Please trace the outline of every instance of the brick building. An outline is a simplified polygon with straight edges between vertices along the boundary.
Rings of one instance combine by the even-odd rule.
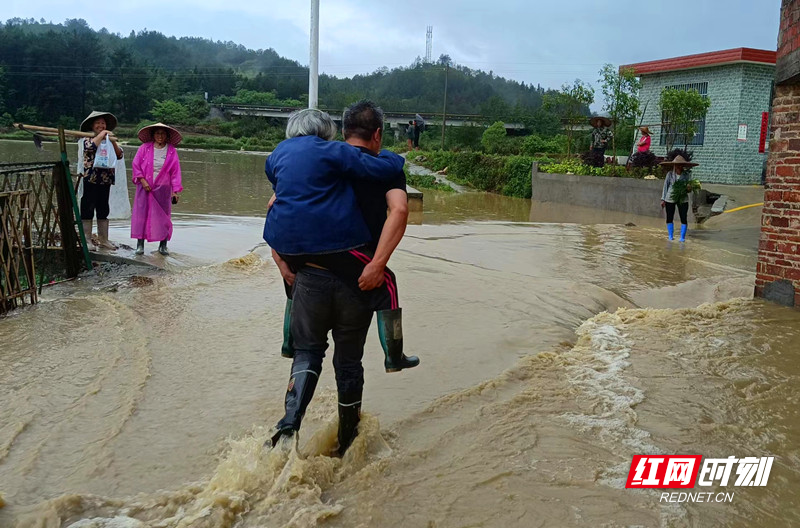
[[[772,111],[770,151],[767,166],[764,203],[755,288],[755,295],[789,306],[800,307],[800,0],[783,0],[782,7],[775,79],[776,84]]]
[[[763,113],[769,111],[775,73],[776,52],[772,51],[742,48],[627,65],[620,68],[633,68],[641,81],[640,100],[645,113],[643,123],[648,124],[652,133],[652,151],[659,156],[664,156],[666,151],[659,100],[662,89],[669,87],[688,90],[693,89],[710,99],[711,105],[705,119],[698,124],[698,132],[688,146],[694,153],[694,159],[700,166],[692,170],[694,176],[704,182],[735,184],[761,183],[766,154],[759,152]]]

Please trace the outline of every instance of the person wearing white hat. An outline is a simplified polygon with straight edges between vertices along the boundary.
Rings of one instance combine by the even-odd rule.
[[[96,135],[92,138],[86,138],[82,140],[83,152],[82,167],[83,181],[83,195],[80,202],[80,210],[83,227],[90,248],[94,249],[91,240],[91,235],[93,219],[96,212],[99,246],[105,249],[117,250],[117,247],[108,240],[109,223],[108,219],[110,210],[109,201],[111,186],[115,184],[115,169],[94,167],[96,155],[101,145],[106,138],[110,140],[117,158],[121,159],[124,152],[110,133],[117,125],[117,118],[109,112],[93,111],[82,123],[80,129],[84,132],[92,132]]]
[[[183,189],[182,184],[180,162],[175,146],[181,142],[182,136],[177,130],[162,123],[158,123],[142,128],[138,133],[138,137],[143,143],[138,150],[132,165],[132,180],[136,188],[131,220],[131,237],[137,240],[136,255],[144,254],[145,239],[149,242],[159,241],[158,253],[168,256],[167,243],[171,238],[173,230],[171,218],[171,206],[177,203],[179,194]]]

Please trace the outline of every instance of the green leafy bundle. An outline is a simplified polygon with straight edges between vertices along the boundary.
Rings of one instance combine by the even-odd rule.
[[[678,180],[674,182],[671,188],[671,197],[673,203],[683,203],[688,196],[689,192],[695,192],[701,190],[701,185],[699,181],[695,179],[689,180]]]

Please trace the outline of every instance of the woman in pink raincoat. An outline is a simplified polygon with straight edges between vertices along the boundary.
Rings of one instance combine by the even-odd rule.
[[[173,228],[171,217],[171,206],[177,203],[178,195],[182,190],[180,163],[175,146],[181,142],[182,136],[177,130],[161,123],[157,123],[140,129],[138,136],[143,143],[135,155],[132,166],[132,180],[136,188],[131,224],[131,237],[137,239],[136,255],[143,255],[145,239],[149,242],[159,241],[159,254],[168,255],[167,241],[171,239]]]

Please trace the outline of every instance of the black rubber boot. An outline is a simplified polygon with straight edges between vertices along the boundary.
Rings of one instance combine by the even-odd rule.
[[[285,307],[283,326],[283,341],[281,349],[281,357],[294,358],[295,353],[293,339],[291,333],[291,317],[292,299],[287,299]]]
[[[339,456],[343,456],[346,451],[350,446],[358,433],[358,426],[360,419],[362,392],[338,392],[338,413],[339,417],[338,436],[338,452]]]
[[[415,356],[405,356],[403,353],[402,308],[398,308],[393,310],[382,310],[377,312],[378,331],[381,344],[385,354],[385,369],[387,373],[396,372],[419,365],[419,359]]]
[[[137,242],[137,247],[135,253],[137,255],[141,255],[144,253],[145,241],[144,239],[138,239]]]
[[[169,256],[169,252],[167,248],[167,240],[164,240],[159,243],[158,251],[161,255],[165,256]]]
[[[272,438],[272,446],[274,447],[281,436],[292,434],[299,430],[306,409],[313,397],[321,369],[321,358],[317,361],[295,358],[292,367],[292,371],[285,399],[285,416],[276,424],[277,432]]]

